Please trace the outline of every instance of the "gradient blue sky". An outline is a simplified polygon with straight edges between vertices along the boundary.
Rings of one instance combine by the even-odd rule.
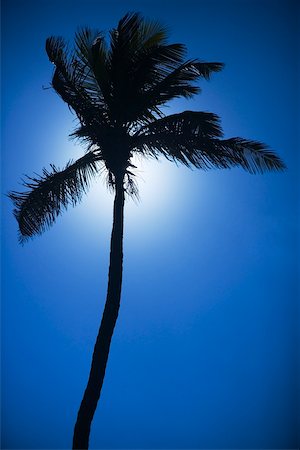
[[[141,12],[147,17],[160,20],[170,27],[170,41],[186,43],[189,57],[226,62],[224,72],[214,75],[211,82],[202,82],[203,93],[192,101],[177,101],[171,104],[168,113],[189,109],[211,111],[221,115],[226,137],[239,136],[266,141],[284,160],[289,168],[286,172],[252,176],[240,170],[202,172],[172,165],[168,162],[144,164],[139,169],[141,201],[138,205],[129,200],[126,205],[124,279],[121,310],[113,341],[102,397],[92,427],[91,448],[107,449],[268,448],[297,448],[297,387],[298,325],[298,237],[299,151],[298,118],[299,86],[297,82],[299,13],[296,1],[149,1],[3,0],[2,5],[2,200],[3,204],[2,263],[2,449],[70,449],[74,422],[88,374],[92,348],[101,316],[106,289],[112,198],[101,179],[81,204],[65,213],[51,230],[21,247],[17,241],[17,225],[12,215],[12,205],[4,195],[7,191],[20,189],[19,180],[24,173],[31,175],[52,163],[62,166],[82,153],[81,147],[67,140],[75,121],[67,107],[53,91],[41,89],[49,85],[52,69],[44,50],[45,39],[50,35],[61,35],[71,40],[77,27],[83,24],[109,31],[128,10]]]

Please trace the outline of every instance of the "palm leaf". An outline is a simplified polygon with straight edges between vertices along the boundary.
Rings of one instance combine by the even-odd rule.
[[[104,39],[103,33],[97,30],[94,30],[88,27],[81,27],[75,34],[75,55],[85,64],[91,64],[93,60],[92,48],[97,39]]]
[[[59,37],[51,37],[46,40],[46,49],[49,59],[56,66],[52,81],[52,87],[61,97],[75,112],[81,122],[86,123],[96,117],[103,122],[106,110],[99,90],[94,82],[89,79],[87,70],[80,60],[76,59],[74,55],[70,53],[64,40]]]
[[[222,130],[220,126],[220,118],[215,114],[207,112],[184,111],[184,112],[167,116],[140,128],[133,137],[134,145],[140,146],[153,141],[158,140],[157,143],[168,136],[171,138],[175,137],[177,140],[181,139],[182,143],[200,138],[222,137]]]
[[[166,45],[168,38],[168,28],[160,23],[161,22],[151,20],[151,21],[147,20],[143,20],[140,25],[139,29],[140,33],[140,38],[142,45],[144,49],[159,45]]]
[[[14,213],[19,225],[20,237],[20,241],[23,242],[28,238],[36,234],[40,234],[54,223],[58,215],[70,205],[74,206],[82,199],[82,194],[87,192],[91,179],[98,171],[98,166],[99,156],[94,152],[89,152],[74,163],[69,162],[63,170],[60,170],[51,164],[51,171],[43,169],[42,176],[34,177],[27,177],[27,181],[23,181],[23,186],[29,190],[22,192],[10,192],[8,195],[15,205]]]
[[[209,154],[219,154],[224,166],[227,168],[235,166],[240,166],[245,170],[252,174],[263,173],[267,171],[280,171],[286,169],[286,166],[279,156],[264,143],[254,140],[249,140],[238,137],[227,139],[226,140],[214,139],[202,145]]]
[[[198,112],[186,111],[180,114],[170,115],[140,129],[132,139],[132,145],[139,151],[146,155],[158,157],[160,153],[168,159],[178,161],[188,166],[194,166],[201,169],[218,168],[227,168],[239,166],[251,173],[260,173],[270,170],[283,170],[285,166],[281,159],[264,144],[257,141],[243,139],[238,137],[229,139],[220,139],[222,132],[219,122],[219,118],[214,114],[205,112]]]
[[[152,121],[156,118],[154,114],[161,116],[159,107],[171,99],[182,96],[188,98],[199,92],[199,88],[192,83],[201,77],[208,79],[212,72],[220,71],[224,65],[220,63],[208,63],[197,60],[183,61],[186,53],[186,47],[181,44],[167,44],[166,35],[166,29],[155,23],[143,21],[140,15],[135,13],[126,15],[119,23],[117,28],[110,33],[111,43],[108,55],[109,74],[112,84],[110,107],[118,121],[126,123],[135,120]]]
[[[119,23],[117,28],[110,33],[110,48],[108,55],[109,76],[111,81],[111,87],[110,108],[114,117],[120,122],[126,123],[136,120],[154,120],[153,111],[159,114],[153,101],[149,101],[149,96],[143,95],[183,62],[183,57],[186,51],[185,46],[178,44],[166,45],[166,29],[155,22],[144,21],[138,13],[129,13]]]
[[[77,58],[78,66],[84,74],[82,85],[92,98],[101,103],[107,106],[109,98],[109,80],[107,66],[107,48],[104,36],[102,32],[85,27],[78,30],[75,35],[75,54]]]
[[[156,104],[157,100],[151,93],[154,86],[157,86],[158,82],[166,78],[169,73],[182,62],[186,50],[184,45],[178,44],[171,44],[169,45],[157,45],[150,47],[141,48],[139,51],[132,55],[130,64],[116,59],[113,60],[114,66],[112,66],[113,86],[110,105],[113,111],[120,115],[122,120],[126,123],[127,122],[139,120],[151,121],[155,120],[153,112],[160,116],[161,114]]]
[[[183,97],[188,99],[201,92],[201,88],[193,83],[201,77],[208,80],[210,77],[212,72],[219,72],[225,66],[221,63],[213,62],[214,63],[203,62],[196,60],[190,60],[179,64],[171,70],[166,71],[164,68],[162,71],[160,65],[158,68],[154,83],[152,83],[151,88],[144,93],[144,101],[150,109],[155,106],[158,107],[163,105],[175,98]]]

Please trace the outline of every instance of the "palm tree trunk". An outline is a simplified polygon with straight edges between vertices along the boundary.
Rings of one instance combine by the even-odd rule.
[[[123,254],[123,227],[124,205],[124,197],[123,176],[116,183],[116,190],[114,204],[113,221],[113,225],[111,237],[110,260],[107,296],[100,327],[96,341],[93,354],[89,378],[79,410],[74,430],[73,443],[73,449],[88,449],[91,423],[99,400],[104,378],[109,353],[110,345],[119,310],[120,302],[122,278]]]

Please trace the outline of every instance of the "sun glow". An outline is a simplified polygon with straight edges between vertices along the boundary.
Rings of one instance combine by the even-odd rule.
[[[142,224],[146,227],[155,225],[159,226],[164,219],[168,217],[170,210],[174,208],[175,199],[178,199],[178,178],[180,170],[179,171],[175,164],[165,160],[148,160],[134,157],[133,164],[137,167],[131,171],[135,174],[135,182],[137,183],[139,191],[139,199],[134,199],[126,196],[125,211],[125,223],[134,233]],[[107,221],[111,222],[113,203],[113,195],[106,187],[105,174],[96,181],[92,183],[86,199],[85,198],[81,210],[85,220],[94,220],[101,216],[101,220]]]

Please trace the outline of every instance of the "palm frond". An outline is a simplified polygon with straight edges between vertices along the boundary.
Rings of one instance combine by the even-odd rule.
[[[89,72],[81,61],[75,58],[74,54],[70,53],[65,42],[62,38],[53,36],[46,39],[46,50],[50,61],[55,65],[55,69],[52,80],[52,87],[61,97],[75,112],[81,122],[85,123],[95,119],[97,117],[98,121],[103,122],[106,117],[106,109],[99,89],[94,81],[89,78]]]
[[[94,30],[88,27],[79,28],[75,34],[75,54],[77,58],[87,65],[92,63],[93,59],[92,50],[93,46],[98,39],[104,39],[104,36],[102,32],[97,30]]]
[[[94,98],[96,102],[100,99],[100,103],[107,106],[109,102],[110,87],[107,62],[108,58],[107,53],[108,51],[104,35],[102,32],[85,27],[78,30],[75,35],[75,53],[77,60],[78,66],[84,75],[82,82],[82,85],[92,98]]]
[[[196,139],[203,138],[222,137],[222,131],[219,117],[215,114],[207,112],[191,111],[184,111],[184,112],[167,116],[140,128],[133,137],[134,145],[140,146],[146,142],[150,142],[152,138],[156,139],[163,138],[167,136],[173,136],[177,139],[182,139],[184,143],[188,140],[193,141]]]
[[[250,140],[238,137],[234,137],[226,140],[213,139],[204,145],[204,146],[210,154],[212,153],[219,154],[221,158],[227,167],[231,167],[238,166],[252,174],[263,173],[267,171],[281,171],[286,169],[286,166],[279,156],[264,143],[254,140]]]
[[[59,37],[52,36],[46,39],[45,48],[49,59],[61,73],[65,79],[74,84],[79,83],[81,79],[80,75],[74,68],[75,60],[73,56],[69,50],[67,44],[63,38]]]
[[[161,24],[160,22],[151,20],[143,20],[140,25],[139,29],[141,42],[144,49],[150,48],[154,46],[161,46],[167,44],[169,31],[167,27]]]
[[[72,139],[77,139],[82,143],[87,144],[88,148],[94,145],[99,145],[99,134],[102,130],[102,128],[98,126],[97,122],[94,123],[96,124],[91,123],[86,125],[82,124],[77,127],[69,136]]]
[[[48,38],[47,37],[45,47],[48,57],[50,61],[51,62],[56,65],[61,63],[62,61],[65,65],[66,63],[66,58],[65,60],[67,46],[66,42],[61,36],[57,36],[57,37],[52,36]]]
[[[183,59],[186,52],[185,46],[181,44],[169,44],[167,45],[157,45],[149,48],[145,48],[136,55],[130,75],[133,81],[133,85],[138,92],[143,93],[148,91],[153,88],[183,62]]]
[[[90,184],[91,178],[97,174],[99,157],[95,152],[88,152],[74,163],[69,162],[63,170],[61,170],[51,164],[51,171],[44,169],[42,175],[37,177],[28,177],[22,184],[28,190],[24,192],[10,192],[8,195],[13,202],[15,206],[14,214],[19,224],[20,240],[22,242],[36,234],[40,234],[52,225],[55,221],[58,215],[70,205],[74,206],[81,200],[83,193],[86,193]]]
[[[143,22],[143,19],[140,13],[133,12],[125,14],[120,20],[116,29],[111,30],[110,34],[111,42],[111,53],[112,57],[119,56],[118,53],[121,52],[125,55],[129,52],[132,54],[141,43],[140,36],[140,28]]]
[[[186,54],[186,47],[181,44],[167,44],[167,30],[155,22],[144,21],[138,13],[128,13],[120,21],[117,28],[110,33],[111,43],[107,58],[112,89],[110,100],[110,108],[118,121],[128,122],[135,120],[153,121],[156,117],[161,115],[159,107],[174,98],[183,96],[189,98],[201,90],[193,83],[199,78],[209,79],[212,72],[220,71],[224,65],[220,63],[208,63],[197,60],[183,61]]]
[[[223,67],[223,63],[212,62],[214,63],[203,62],[196,60],[187,60],[171,70],[167,71],[163,74],[159,69],[157,74],[156,81],[152,85],[150,89],[144,93],[145,101],[149,106],[160,106],[175,98],[183,97],[188,99],[201,92],[200,86],[193,84],[201,77],[208,80],[213,72],[219,72]]]
[[[136,200],[139,200],[139,191],[138,186],[135,180],[135,176],[132,172],[128,171],[127,171],[125,175],[124,184],[124,189],[126,194]]]
[[[161,154],[170,160],[178,161],[188,166],[192,166],[206,170],[212,168],[227,168],[239,166],[251,173],[261,173],[269,170],[283,170],[285,166],[281,159],[264,144],[257,141],[243,139],[238,137],[229,139],[220,139],[222,132],[219,122],[219,118],[214,114],[205,112],[199,112],[185,111],[184,113],[168,116],[140,129],[132,139],[133,147],[144,154],[157,157]]]
[[[112,114],[119,122],[128,123],[133,120],[154,120],[153,112],[156,106],[151,104],[151,110],[149,110],[147,100],[143,93],[155,84],[183,61],[183,56],[186,51],[182,44],[167,45],[167,30],[156,22],[144,21],[139,13],[129,13],[120,20],[117,28],[110,33],[110,48],[108,52],[107,64],[109,76],[111,83],[110,101],[109,103]]]
[[[169,44],[171,45],[158,46],[142,49],[131,58],[132,62],[128,67],[126,73],[123,69],[117,73],[122,75],[120,78],[114,77],[113,89],[110,104],[111,109],[127,123],[139,120],[147,122],[155,120],[156,116],[153,113],[159,116],[162,114],[155,104],[156,100],[153,96],[148,94],[155,84],[156,86],[158,81],[163,79],[173,68],[177,66],[182,59],[185,52],[185,47],[180,44]]]
[[[206,62],[198,60],[194,60],[193,62],[192,60],[192,64],[198,72],[198,77],[202,77],[209,81],[210,78],[212,73],[215,72],[220,72],[224,67],[224,63],[216,62]]]
[[[62,98],[76,113],[82,123],[88,123],[91,117],[97,115],[94,108],[98,108],[98,115],[108,121],[128,124],[133,121],[140,121],[151,122],[161,115],[159,107],[171,99],[182,96],[189,98],[201,90],[192,83],[200,77],[208,79],[212,72],[221,70],[222,63],[208,63],[197,60],[185,61],[186,47],[181,44],[167,44],[167,29],[155,21],[147,21],[138,13],[128,13],[119,22],[118,27],[110,32],[110,47],[107,47],[103,33],[86,27],[79,30],[75,36],[75,52],[71,53],[62,37],[49,37],[46,42],[46,48],[50,61],[54,63],[56,68],[51,85]]]

